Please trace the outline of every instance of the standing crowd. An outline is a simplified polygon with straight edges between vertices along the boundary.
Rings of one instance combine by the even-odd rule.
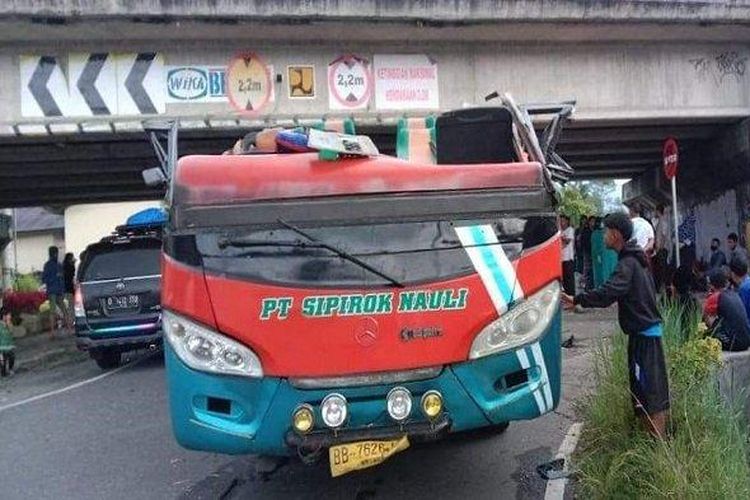
[[[73,334],[74,320],[75,263],[76,259],[72,253],[66,253],[62,264],[59,260],[59,249],[55,245],[48,249],[48,259],[43,268],[42,277],[42,282],[45,287],[50,307],[50,338],[55,338],[59,332],[58,317],[63,319],[63,334]]]
[[[709,292],[702,308],[703,318],[712,335],[721,341],[723,350],[730,351],[740,351],[750,349],[750,278],[748,274],[748,252],[740,243],[738,233],[730,233],[726,238],[726,252],[719,238],[714,238],[711,242],[709,258],[704,262],[697,262],[692,256],[687,244],[681,252],[682,261],[679,269],[675,264],[675,252],[671,222],[664,205],[657,205],[655,225],[644,217],[640,206],[634,204],[629,206],[629,216],[632,227],[631,240],[644,252],[647,269],[653,281],[656,294],[665,293],[684,306],[695,308],[700,306],[694,295],[693,291],[704,291]],[[577,291],[587,292],[594,290],[592,236],[600,224],[598,218],[591,216],[582,217],[580,227],[576,230],[571,225],[569,216],[560,215],[562,251],[563,289],[573,297]],[[581,279],[575,280],[577,272]]]
[[[703,307],[703,317],[710,334],[720,341],[724,351],[742,351],[750,348],[750,281],[746,249],[741,246],[736,233],[727,236],[728,253],[722,252],[719,239],[713,239],[707,272],[700,274],[695,262],[680,252],[681,266],[676,266],[670,221],[664,206],[656,207],[657,222],[654,226],[645,218],[637,205],[631,205],[628,213],[613,213],[603,219],[605,247],[617,253],[617,263],[607,280],[596,288],[592,282],[593,253],[592,236],[598,228],[597,218],[585,217],[577,233],[567,215],[560,216],[561,252],[564,292],[562,299],[568,308],[602,308],[617,303],[619,328],[628,336],[628,364],[630,391],[634,409],[652,435],[661,438],[665,437],[670,400],[668,379],[662,343],[662,320],[658,306],[658,294],[663,292],[686,307],[698,308],[698,302],[691,293],[702,282],[707,282],[709,294]],[[576,249],[580,257],[581,286],[576,287]]]

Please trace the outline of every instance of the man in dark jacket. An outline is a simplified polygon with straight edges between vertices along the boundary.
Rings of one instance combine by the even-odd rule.
[[[65,307],[63,298],[64,292],[63,271],[62,266],[58,260],[59,254],[59,249],[55,245],[48,248],[49,260],[44,264],[42,277],[42,281],[45,286],[50,306],[50,337],[54,339],[57,329],[57,310],[59,309],[65,319],[66,324],[73,322],[68,319],[67,307]]]
[[[618,252],[618,263],[610,279],[599,288],[576,296],[563,295],[563,300],[570,305],[580,305],[585,308],[602,308],[618,302],[618,323],[628,338],[628,363],[631,395],[635,411],[651,434],[656,437],[664,437],[670,400],[666,367],[661,340],[662,330],[661,318],[657,306],[654,281],[648,267],[646,255],[642,249],[632,238],[633,226],[628,216],[620,212],[605,217],[605,245]]]

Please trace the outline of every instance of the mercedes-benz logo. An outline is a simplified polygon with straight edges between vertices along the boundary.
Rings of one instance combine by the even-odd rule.
[[[368,317],[359,322],[355,328],[354,337],[356,342],[363,347],[369,347],[375,344],[377,340],[378,328],[378,322],[373,318]]]
[[[126,286],[125,282],[123,281],[119,281],[116,285],[115,287],[117,291],[121,291],[125,290]]]

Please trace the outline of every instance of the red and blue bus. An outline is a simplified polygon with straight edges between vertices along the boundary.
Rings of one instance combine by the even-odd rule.
[[[173,173],[169,222],[165,234],[162,268],[166,366],[173,428],[178,442],[186,448],[233,454],[314,456],[328,450],[332,461],[368,464],[411,441],[436,439],[449,433],[484,427],[502,431],[514,420],[533,419],[552,411],[560,401],[560,251],[555,202],[548,188],[545,165],[537,161],[467,164],[417,164],[386,156],[321,161],[316,153],[225,156],[190,156],[180,159]]]

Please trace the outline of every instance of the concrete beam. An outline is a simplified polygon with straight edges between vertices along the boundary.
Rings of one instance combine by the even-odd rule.
[[[658,126],[628,127],[621,127],[606,129],[572,129],[564,130],[559,144],[561,148],[571,144],[602,143],[632,144],[634,142],[651,142],[662,141],[668,137],[673,136],[680,140],[708,139],[719,134],[730,125],[697,125],[693,126],[683,125],[670,126],[665,124]]]
[[[85,20],[120,17],[163,20],[196,17],[212,20],[263,20],[267,21],[292,20],[308,21],[325,19],[344,20],[413,20],[427,24],[431,22],[472,23],[505,21],[530,22],[571,22],[592,21],[637,23],[647,21],[663,23],[747,23],[750,18],[750,7],[744,2],[729,1],[653,0],[621,0],[614,2],[598,2],[571,0],[562,0],[553,2],[530,0],[360,0],[353,1],[327,0],[316,1],[302,0],[192,0],[183,2],[156,0],[132,0],[126,2],[115,0],[7,0],[0,5],[0,16],[51,19],[60,22],[73,18]]]
[[[8,146],[0,146],[0,170],[6,165],[36,165],[48,163],[60,164],[105,161],[108,163],[99,166],[102,170],[111,168],[115,165],[126,164],[122,161],[150,159],[156,161],[154,152],[150,144],[144,140],[119,142],[113,140],[106,142],[78,143],[48,143],[31,146],[12,145]],[[179,155],[219,153],[232,146],[234,142],[241,134],[236,133],[226,138],[186,139],[181,137]]]
[[[74,192],[80,189],[89,188],[115,189],[119,186],[145,186],[139,172],[134,170],[130,172],[108,172],[100,175],[82,174],[68,174],[60,177],[52,176],[29,176],[18,178],[4,178],[0,186],[0,196],[4,197],[6,193],[12,193],[25,190],[40,192],[44,190],[64,187],[67,190]]]
[[[124,160],[60,161],[36,162],[32,163],[22,162],[0,164],[0,178],[4,184],[26,178],[25,189],[32,189],[36,187],[33,179],[37,177],[58,177],[58,183],[68,181],[68,176],[83,175],[100,178],[100,182],[106,183],[106,177],[126,173],[138,176],[143,169],[155,166],[159,163],[154,156]]]
[[[619,142],[581,143],[576,145],[575,147],[571,144],[559,144],[557,149],[560,154],[587,155],[595,154],[599,152],[606,152],[610,154],[635,154],[656,152],[660,153],[664,142],[660,140],[654,140],[652,141],[641,141],[630,144],[624,144]]]
[[[256,45],[282,41],[286,45],[308,41],[319,43],[378,43],[399,41],[440,43],[493,42],[556,42],[565,43],[598,41],[603,42],[683,41],[724,42],[733,43],[750,41],[750,26],[734,24],[694,24],[632,23],[627,24],[595,23],[514,22],[499,21],[476,24],[440,23],[427,23],[413,20],[366,22],[342,21],[288,21],[278,18],[273,21],[241,21],[211,22],[186,19],[156,22],[137,18],[129,19],[122,17],[113,20],[97,20],[93,22],[75,18],[44,24],[45,20],[25,18],[0,20],[0,39],[5,47],[25,47],[54,46],[60,42],[77,43],[106,42],[109,47],[127,40],[129,46],[138,49],[170,41],[200,43],[204,45],[233,43],[239,45],[252,42]]]
[[[56,205],[65,206],[80,203],[112,202],[150,200],[157,200],[163,198],[163,193],[142,188],[119,188],[106,191],[90,190],[88,192],[52,191],[41,193],[34,193],[24,192],[3,194],[3,204],[9,208]]]
[[[640,160],[648,162],[655,160],[659,162],[662,158],[661,148],[657,149],[642,149],[634,148],[630,149],[621,149],[581,150],[575,150],[567,152],[557,150],[568,162],[577,161],[585,161],[589,160],[593,161],[611,158],[621,158],[631,160]]]
[[[611,168],[613,169],[631,167],[639,167],[646,168],[655,165],[653,161],[638,159],[606,158],[605,159],[593,160],[582,160],[571,162],[571,166],[576,169],[597,168]],[[656,163],[659,163],[661,160],[657,158]]]
[[[599,169],[593,168],[591,169],[577,169],[573,175],[572,178],[576,180],[597,179],[625,179],[634,177],[643,173],[645,169],[639,168],[606,169]]]

